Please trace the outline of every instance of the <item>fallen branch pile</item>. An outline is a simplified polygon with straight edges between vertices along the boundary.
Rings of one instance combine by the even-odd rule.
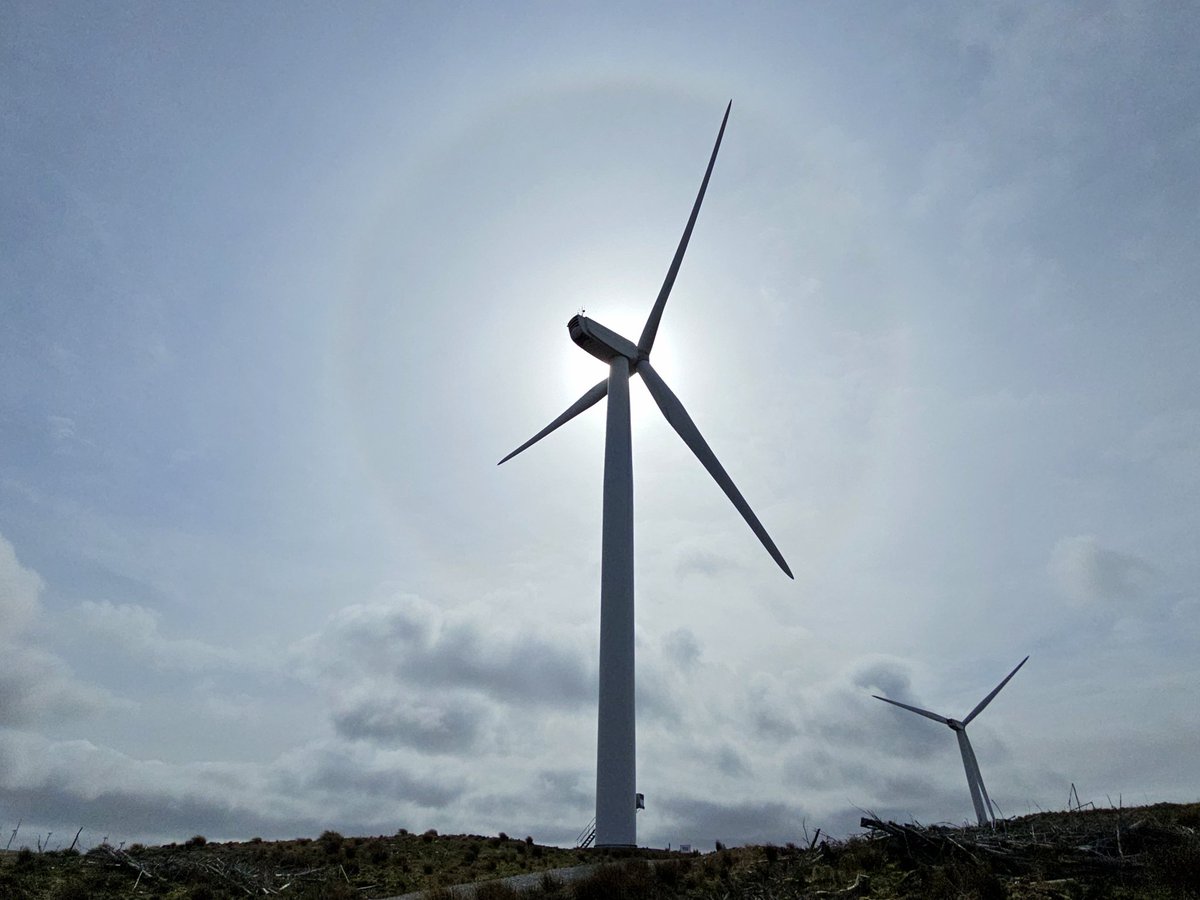
[[[889,853],[919,864],[957,859],[987,866],[992,869],[1014,875],[1033,874],[1068,878],[1125,873],[1135,874],[1171,854],[1200,858],[1200,835],[1194,827],[1155,817],[1153,806],[1136,809],[1136,818],[1121,809],[1079,811],[1068,814],[1040,814],[996,822],[996,827],[902,824],[864,816],[859,824],[872,832],[872,838],[885,842]]]
[[[217,882],[251,896],[278,895],[305,884],[325,883],[331,880],[345,878],[336,867],[325,866],[295,871],[283,871],[254,865],[245,861],[210,852],[187,850],[169,854],[157,853],[152,857],[135,853],[103,843],[89,851],[87,861],[94,864],[121,866],[137,872],[135,887],[143,880],[159,879],[174,883]]]

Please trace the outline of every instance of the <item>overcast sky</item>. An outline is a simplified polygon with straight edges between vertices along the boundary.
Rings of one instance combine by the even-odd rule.
[[[800,840],[804,826],[848,834],[861,814],[960,822],[973,814],[955,741],[948,729],[870,698],[876,692],[961,718],[1027,653],[1032,659],[970,728],[986,786],[1005,815],[1065,806],[1070,784],[1096,804],[1199,800],[1200,574],[1200,175],[1200,8],[1163,2],[644,4],[0,3],[0,837],[84,829],[83,842],[422,831],[506,833],[568,844],[593,815],[603,404],[499,469],[501,459],[605,375],[603,366],[570,342],[565,323],[578,309],[636,340],[678,241],[728,99],[734,106],[705,204],[659,332],[654,360],[797,573],[788,581],[636,382],[632,385],[637,559],[639,840],[647,844]]]

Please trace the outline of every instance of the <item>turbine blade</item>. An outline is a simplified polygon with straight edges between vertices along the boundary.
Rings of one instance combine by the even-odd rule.
[[[876,695],[871,695],[876,699],[900,707],[928,718],[943,724],[949,725],[949,719],[927,710],[923,709]]]
[[[712,153],[690,216],[660,291],[638,342],[639,353],[647,356],[651,351],[667,300],[677,276],[682,260],[690,239],[712,172],[732,105],[730,100],[724,115]]]
[[[986,826],[990,820],[985,802],[986,794],[975,757],[964,728],[956,733],[973,804],[977,817],[977,821],[980,826]]]
[[[1024,664],[1029,659],[1028,654],[971,712],[963,721],[964,727],[972,721],[992,700]]]
[[[591,388],[577,401],[562,414],[533,437],[499,461],[498,466],[512,458],[579,414],[594,405],[607,394],[608,383],[607,378]]]
[[[993,804],[987,791],[980,771],[977,759],[969,740],[966,736],[965,727],[962,733],[970,755],[972,764],[974,768],[976,781],[982,797],[989,822],[994,822],[995,817],[993,808]]]
[[[645,358],[638,363],[637,369],[651,394],[664,416],[730,499],[775,561],[790,578],[795,578],[783,557],[763,526],[736,487],[711,450],[681,403]]]

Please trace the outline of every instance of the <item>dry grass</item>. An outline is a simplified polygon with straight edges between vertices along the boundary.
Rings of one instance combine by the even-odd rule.
[[[493,881],[475,889],[476,900],[513,900],[518,897],[554,900],[786,900],[868,897],[943,900],[1111,900],[1200,898],[1200,804],[1032,815],[1004,822],[996,830],[879,824],[862,836],[800,848],[795,845],[733,848],[701,856],[647,851],[612,859],[588,876],[566,885],[548,877],[523,893]],[[199,900],[268,895],[296,898],[364,898],[426,890],[431,900],[449,900],[446,886],[605,860],[604,852],[563,850],[500,837],[412,835],[358,839],[327,832],[316,840],[227,844],[191,841],[182,846],[94,850],[83,856],[58,853],[11,853],[0,856],[0,897],[22,900],[135,897]]]

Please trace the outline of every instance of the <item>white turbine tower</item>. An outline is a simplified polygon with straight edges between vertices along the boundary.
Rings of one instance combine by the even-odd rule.
[[[731,107],[729,102],[692,211],[664,281],[637,344],[580,314],[568,321],[569,335],[579,346],[609,365],[609,374],[539,433],[500,461],[501,465],[608,395],[604,464],[596,813],[596,846],[636,846],[634,639],[634,565],[633,498],[629,388],[630,375],[639,374],[662,413],[736,507],[772,557],[789,577],[793,577],[785,560],[700,433],[681,403],[651,366],[649,358],[662,314],[693,230],[715,162]]]
[[[956,734],[977,819],[980,826],[994,824],[991,808],[992,804],[985,788],[976,758],[966,733],[966,727],[994,698],[1030,657],[1026,656],[961,722],[926,710],[876,695],[875,698],[918,714],[950,727]]]

